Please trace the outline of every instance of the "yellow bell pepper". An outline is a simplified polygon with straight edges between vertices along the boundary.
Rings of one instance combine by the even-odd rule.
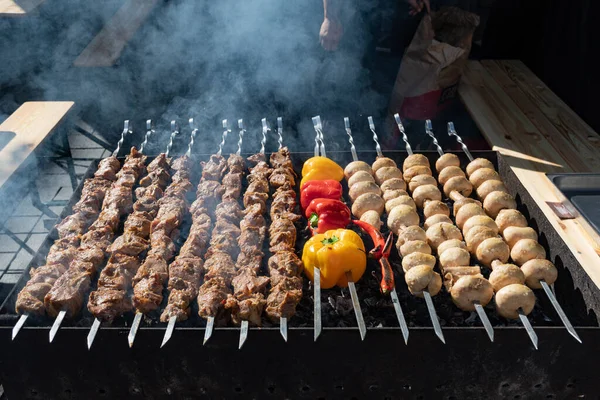
[[[316,156],[307,160],[303,165],[301,187],[304,182],[314,180],[334,180],[341,181],[344,177],[344,171],[342,167],[327,157]]]
[[[343,229],[338,229],[334,230],[330,230],[323,234],[317,234],[307,241],[304,247],[302,259],[304,266],[304,271],[308,278],[313,281],[315,267],[319,268],[321,273],[320,277],[321,287],[327,289],[336,285],[342,287],[348,287],[348,282],[346,275],[346,271],[351,271],[352,277],[355,282],[359,280],[365,272],[366,266],[366,254],[364,244],[360,236],[351,230]]]

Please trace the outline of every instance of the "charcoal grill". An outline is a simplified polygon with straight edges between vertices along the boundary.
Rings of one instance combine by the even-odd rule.
[[[330,306],[329,297],[340,300],[339,291],[323,291],[323,335],[313,343],[311,291],[306,287],[297,315],[289,321],[289,341],[282,341],[277,326],[251,327],[247,343],[241,351],[237,349],[239,327],[216,328],[211,342],[202,347],[205,322],[193,311],[190,320],[178,325],[170,342],[162,349],[158,349],[166,327],[155,314],[141,326],[134,348],[129,349],[126,338],[133,315],[128,315],[101,329],[91,350],[87,351],[86,338],[93,319],[85,307],[80,318],[65,322],[52,344],[47,339],[52,320],[31,318],[14,342],[10,342],[11,330],[18,318],[14,311],[16,295],[26,282],[29,268],[40,265],[56,236],[52,231],[0,310],[0,340],[3,356],[0,362],[0,378],[8,398],[195,398],[201,396],[212,398],[236,397],[245,398],[410,398],[569,398],[600,393],[591,366],[600,345],[596,313],[600,310],[599,291],[582,269],[503,159],[494,152],[473,152],[474,157],[490,158],[516,198],[520,209],[540,234],[540,241],[559,270],[559,278],[555,285],[558,299],[578,331],[583,345],[572,339],[543,295],[537,292],[538,304],[530,317],[539,337],[539,351],[535,351],[522,326],[498,318],[491,307],[489,312],[495,331],[495,342],[491,344],[480,322],[453,306],[447,293],[434,298],[442,322],[447,345],[442,344],[434,334],[424,305],[409,294],[403,279],[396,278],[398,293],[410,327],[410,340],[405,346],[391,303],[377,294],[378,280],[369,272],[378,270],[374,263],[357,286],[368,328],[366,339],[361,341],[352,311],[342,316]],[[328,152],[328,156],[343,166],[352,160],[350,152]],[[312,153],[292,153],[296,171]],[[399,163],[407,156],[405,151],[384,152]],[[74,194],[61,218],[68,214],[80,195],[81,186]],[[374,162],[376,152],[358,152],[359,159]],[[94,161],[85,178],[92,175],[98,164]],[[422,152],[434,162],[437,152]],[[198,153],[195,160],[208,159],[208,155]],[[457,153],[465,166],[468,161],[463,153]],[[398,256],[390,260],[398,268]]]

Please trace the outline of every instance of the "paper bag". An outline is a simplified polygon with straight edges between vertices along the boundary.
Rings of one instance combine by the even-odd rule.
[[[452,99],[456,98],[458,84],[464,67],[467,61],[471,46],[472,35],[479,22],[479,17],[473,14],[454,7],[447,7],[432,15],[425,15],[422,20],[411,43],[405,53],[395,83],[390,106],[392,113],[398,112],[404,118],[419,120],[432,119],[440,111],[449,105]]]

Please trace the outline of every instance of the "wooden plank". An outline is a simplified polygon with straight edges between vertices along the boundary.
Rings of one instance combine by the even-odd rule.
[[[560,154],[562,159],[565,160],[573,171],[600,171],[600,159],[598,155],[600,148],[597,149],[575,140],[579,145],[574,144],[574,138],[563,132],[559,131],[556,127],[537,106],[519,87],[496,61],[492,60],[486,60],[481,63],[498,84],[529,120],[537,129],[549,144]]]
[[[600,287],[600,237],[581,216],[571,220],[560,220],[545,202],[564,201],[564,197],[546,176],[545,172],[557,170],[556,165],[565,165],[565,160],[547,143],[540,143],[542,150],[538,152],[535,148],[544,138],[537,138],[535,145],[525,143],[521,140],[514,140],[519,136],[526,138],[529,136],[524,128],[533,125],[524,121],[522,113],[508,95],[502,91],[479,62],[470,62],[463,76],[459,90],[460,97],[480,130],[496,151],[502,153],[520,181],[586,272],[597,286]],[[509,113],[516,110],[515,116]]]
[[[120,56],[127,43],[133,36],[157,4],[159,0],[126,0],[125,2],[110,20],[81,53],[74,62],[74,65],[78,67],[106,67],[113,66]]]
[[[22,105],[0,125],[0,132],[13,132],[15,136],[0,152],[0,188],[6,182],[25,160],[37,147],[54,129],[66,115],[69,110],[73,107],[74,102],[27,102]]]
[[[497,64],[506,71],[506,72],[519,87],[542,111],[556,126],[558,130],[579,138],[583,143],[588,143],[598,149],[600,149],[600,135],[596,132],[559,97],[538,78],[524,63],[519,60],[497,60]]]
[[[564,138],[576,149],[579,154],[595,154],[595,166],[600,162],[597,156],[600,152],[600,135],[596,132],[586,123],[562,100],[553,92],[530,70],[519,60],[499,60],[494,63],[505,72],[514,83],[545,116],[560,134]]]
[[[20,17],[25,16],[35,10],[38,6],[42,4],[45,0],[0,0],[0,17]]]
[[[543,172],[571,172],[568,164],[564,158],[551,146],[535,126],[496,82],[479,62],[469,62],[465,70],[459,90],[467,108],[480,128],[481,132],[491,145],[520,152],[524,158],[529,157],[532,163],[535,158],[544,161],[536,163],[536,169]]]

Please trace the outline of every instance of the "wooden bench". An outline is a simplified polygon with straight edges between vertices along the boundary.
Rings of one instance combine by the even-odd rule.
[[[36,8],[44,2],[44,0],[0,0],[0,17],[22,17],[33,12]]]
[[[1,144],[6,144],[0,150],[0,191],[8,192],[15,196],[22,185],[21,175],[28,175],[27,172],[17,173],[29,158],[38,147],[53,131],[56,127],[65,117],[74,104],[73,102],[27,102],[22,105],[0,125],[0,137],[7,139]],[[49,215],[55,214],[38,200],[37,205],[34,197],[34,205]],[[4,216],[6,209],[1,209],[0,215]]]
[[[80,54],[74,62],[74,66],[81,67],[106,67],[113,66],[119,58],[128,41],[133,37],[135,33],[146,19],[157,4],[159,0],[126,0],[120,8],[111,19]]]
[[[506,156],[512,169],[595,284],[600,288],[600,235],[581,217],[560,220],[546,202],[569,202],[547,177],[545,173],[570,172],[600,172],[600,136],[594,131],[520,61],[510,60],[469,61],[459,88],[460,97],[480,130],[493,149]]]

